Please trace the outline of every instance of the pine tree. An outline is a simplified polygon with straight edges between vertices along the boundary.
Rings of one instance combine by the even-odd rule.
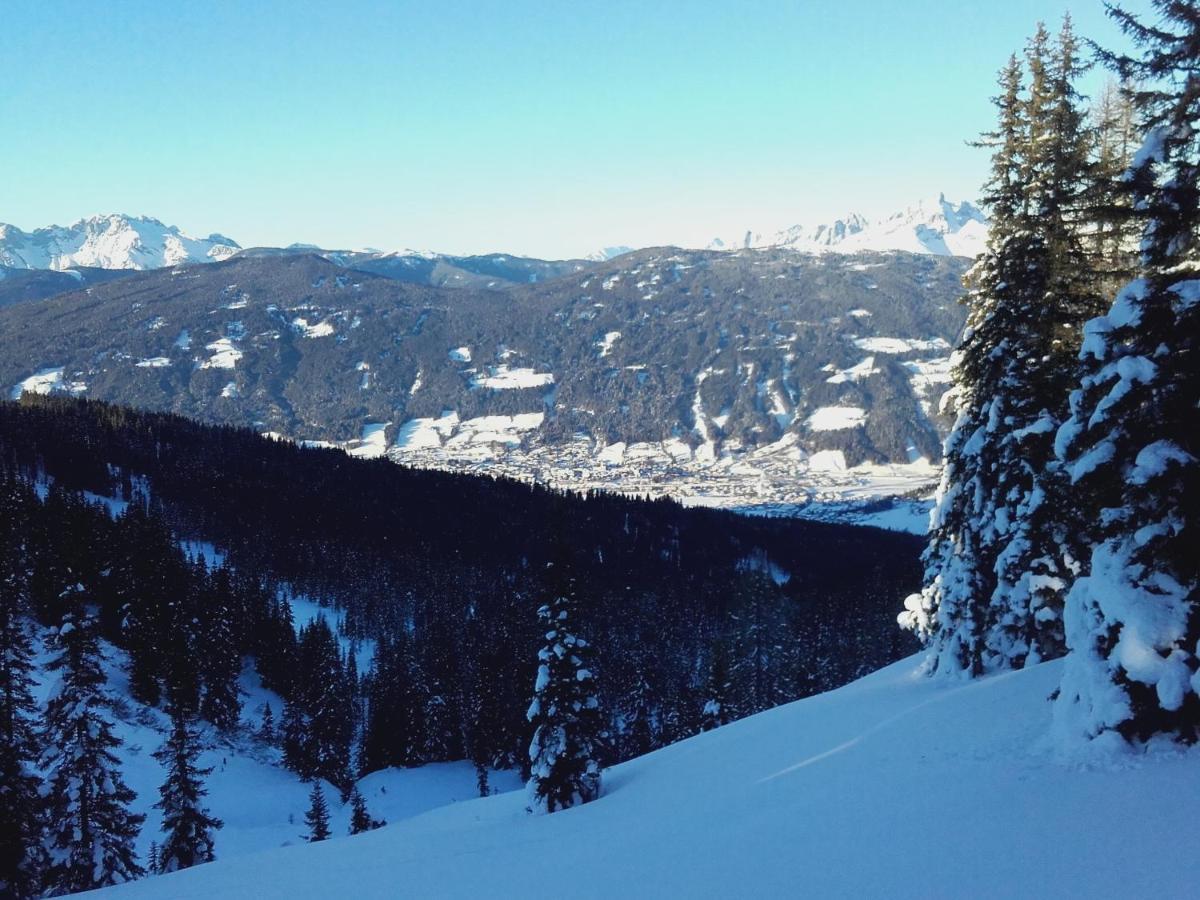
[[[154,807],[162,811],[162,831],[167,836],[159,849],[157,871],[165,873],[212,861],[214,857],[214,832],[222,827],[222,822],[202,807],[202,800],[206,793],[202,779],[212,772],[211,768],[198,768],[196,764],[200,749],[196,734],[186,711],[179,707],[172,707],[172,729],[169,738],[153,756],[167,769],[167,777],[160,789],[160,800]]]
[[[387,823],[383,820],[378,820],[373,818],[368,811],[365,799],[356,785],[350,794],[351,812],[351,817],[349,829],[349,834],[353,835],[380,828]]]
[[[199,640],[204,649],[200,656],[200,676],[203,688],[200,710],[201,715],[220,730],[229,731],[237,726],[241,710],[241,693],[238,682],[241,671],[240,644],[234,626],[232,604],[232,586],[227,568],[218,568],[209,574],[202,596],[204,621]]]
[[[309,829],[306,840],[310,842],[324,841],[331,836],[328,807],[319,780],[314,780],[310,795],[310,806],[305,815],[305,822]]]
[[[0,824],[0,896],[20,898],[36,896],[46,860],[42,846],[43,806],[39,793],[41,780],[35,768],[39,756],[36,727],[37,708],[32,696],[33,670],[31,642],[25,613],[27,609],[27,566],[16,507],[23,492],[15,482],[8,482],[0,474],[0,506],[9,512],[0,519]]]
[[[260,727],[258,731],[258,736],[261,741],[269,746],[273,746],[278,739],[274,720],[274,716],[269,701],[264,707],[262,715]]]
[[[982,199],[992,215],[987,248],[965,279],[968,290],[964,300],[969,309],[966,329],[954,358],[954,385],[949,397],[957,411],[956,421],[946,442],[942,475],[931,519],[928,544],[923,557],[925,572],[922,592],[908,596],[900,624],[914,632],[927,645],[930,672],[979,674],[982,667],[987,601],[995,587],[993,567],[999,538],[990,476],[997,463],[990,435],[1001,423],[1001,412],[992,401],[998,387],[1006,381],[1011,353],[1006,337],[1015,327],[1010,314],[1018,282],[1025,277],[1026,238],[1022,220],[1026,204],[1022,183],[1023,154],[1028,143],[1027,108],[1022,98],[1024,69],[1015,54],[1000,75],[1000,93],[993,101],[998,111],[998,127],[979,142],[993,150],[991,176]]]
[[[999,128],[983,142],[996,150],[986,200],[994,212],[988,249],[968,277],[970,314],[954,367],[959,418],[947,443],[945,468],[927,553],[926,589],[908,600],[901,621],[930,641],[932,669],[970,674],[1024,666],[1065,652],[1061,606],[1074,569],[1069,543],[1073,520],[1053,449],[1053,433],[1067,414],[1066,400],[1079,326],[1099,308],[1098,285],[1083,242],[1092,173],[1088,155],[1090,138],[1074,83],[1084,69],[1068,17],[1055,43],[1040,25],[1026,52],[1030,81],[1027,97],[1021,100],[1021,71],[1014,58],[1001,76]]]
[[[1147,136],[1127,178],[1135,208],[1145,221],[1138,275],[1116,297],[1109,312],[1087,324],[1081,355],[1085,373],[1071,397],[1072,416],[1060,429],[1056,440],[1075,491],[1089,500],[1094,524],[1090,569],[1070,590],[1066,619],[1069,654],[1056,707],[1056,722],[1066,740],[1111,735],[1136,742],[1161,733],[1191,742],[1200,738],[1200,561],[1195,534],[1200,526],[1200,447],[1195,413],[1200,403],[1200,66],[1200,4],[1194,0],[1153,0],[1158,19],[1152,27],[1117,7],[1109,11],[1141,51],[1140,58],[1102,52],[1102,58],[1125,80],[1143,85],[1133,95]]]
[[[143,817],[127,810],[135,795],[123,782],[115,749],[121,745],[106,714],[111,704],[101,691],[105,680],[93,621],[77,608],[66,615],[55,639],[58,654],[47,669],[59,673],[59,682],[47,705],[43,765],[48,774],[48,849],[50,860],[44,885],[51,895],[74,892],[116,884],[139,877],[144,872],[137,862],[134,844]]]
[[[527,787],[530,812],[549,813],[595,799],[600,795],[601,777],[598,755],[602,724],[592,671],[589,666],[590,648],[586,641],[572,633],[571,626],[576,610],[574,579],[560,565],[552,568],[552,599],[537,611],[543,629],[544,643],[538,654],[539,663],[532,702],[527,715],[534,729],[530,750],[531,774]]]

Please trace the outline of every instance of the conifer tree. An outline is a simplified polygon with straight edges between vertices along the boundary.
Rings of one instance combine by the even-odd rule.
[[[43,805],[38,791],[42,782],[35,768],[39,757],[36,727],[37,708],[32,695],[33,677],[32,649],[27,620],[27,563],[20,534],[18,507],[23,492],[18,484],[0,477],[0,506],[10,513],[0,519],[0,824],[0,896],[22,898],[34,896],[38,892],[40,875],[46,862],[42,847]]]
[[[350,794],[351,812],[351,818],[349,828],[349,834],[353,835],[376,829],[385,825],[386,821],[374,819],[370,814],[367,808],[365,799],[356,785]]]
[[[527,788],[529,811],[536,813],[550,813],[596,799],[600,795],[601,775],[598,754],[602,728],[600,710],[589,660],[591,653],[587,641],[572,632],[576,603],[574,578],[559,565],[551,568],[551,600],[538,609],[538,615],[543,631],[544,644],[538,653],[538,666],[533,700],[526,716],[535,729],[529,751],[531,773]]]
[[[310,806],[305,816],[305,822],[309,829],[306,840],[310,842],[324,841],[331,836],[328,807],[319,780],[314,780],[310,795]]]
[[[926,585],[921,594],[910,597],[900,621],[930,641],[933,670],[972,674],[1030,664],[1065,652],[1061,610],[1074,565],[1069,546],[1072,519],[1053,448],[1053,433],[1067,414],[1066,400],[1079,326],[1099,308],[1098,285],[1083,244],[1090,187],[1089,136],[1074,83],[1084,68],[1069,17],[1055,42],[1040,24],[1025,54],[1031,82],[1026,97],[1021,98],[1019,65],[1014,58],[1001,76],[999,128],[982,142],[995,149],[986,199],[994,214],[988,249],[968,276],[970,313],[954,366],[959,418],[946,446],[946,461],[926,557]]]
[[[197,760],[200,750],[197,737],[187,711],[180,707],[172,707],[172,728],[169,738],[153,756],[167,769],[167,777],[160,789],[160,800],[154,807],[162,811],[162,831],[166,836],[158,852],[158,872],[170,872],[213,861],[214,857],[214,833],[224,824],[201,805],[206,792],[202,779],[212,772],[212,768],[197,768]]]
[[[278,739],[275,726],[274,717],[269,701],[264,707],[262,715],[260,727],[258,731],[258,736],[261,741],[269,746],[275,744]]]
[[[1067,606],[1067,639],[1070,650],[1056,707],[1056,721],[1067,740],[1117,735],[1117,740],[1144,740],[1159,732],[1188,741],[1200,739],[1200,571],[1197,536],[1200,525],[1200,447],[1195,415],[1200,402],[1200,65],[1200,3],[1195,0],[1153,0],[1158,20],[1151,26],[1118,7],[1109,11],[1141,51],[1140,57],[1101,53],[1123,79],[1141,84],[1133,96],[1147,136],[1127,178],[1135,208],[1145,221],[1138,274],[1116,297],[1108,313],[1088,323],[1080,355],[1085,371],[1071,398],[1072,417],[1058,431],[1057,444],[1075,491],[1089,500],[1094,542],[1089,571],[1073,584]]]
[[[925,572],[922,592],[908,596],[898,621],[913,632],[929,647],[928,666],[931,672],[977,674],[982,671],[987,603],[995,587],[994,564],[1000,538],[996,531],[994,491],[989,481],[998,461],[989,435],[1001,424],[1002,412],[994,402],[997,391],[1006,381],[1014,353],[1008,343],[1015,326],[1011,311],[1018,301],[1017,286],[1026,275],[1027,236],[1023,220],[1026,202],[1022,186],[1023,155],[1028,144],[1027,108],[1023,98],[1023,68],[1015,54],[1000,74],[1000,94],[993,100],[998,112],[997,130],[985,135],[979,144],[992,148],[992,173],[982,198],[992,217],[986,249],[966,277],[968,316],[963,338],[953,357],[953,388],[948,396],[956,410],[956,420],[945,445],[942,475],[930,523],[928,544],[923,557]]]
[[[128,806],[136,797],[121,778],[116,750],[121,744],[107,715],[111,704],[102,692],[104,677],[94,621],[77,607],[66,615],[54,641],[58,654],[48,667],[60,679],[47,705],[43,765],[48,774],[48,851],[50,858],[44,885],[50,894],[70,893],[121,883],[143,875],[133,845],[144,817],[130,812]]]

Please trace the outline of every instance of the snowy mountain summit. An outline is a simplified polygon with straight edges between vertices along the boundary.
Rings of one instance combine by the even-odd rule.
[[[811,226],[797,225],[772,233],[749,231],[732,240],[717,238],[706,249],[724,250],[755,249],[781,247],[807,253],[844,253],[905,251],[913,253],[946,256],[975,257],[983,250],[987,237],[988,219],[978,207],[967,201],[954,203],[941,194],[937,198],[919,202],[887,217],[873,222],[856,212],[830,223]]]
[[[219,234],[213,234],[205,238],[192,238],[176,227],[167,225],[154,218],[111,214],[82,219],[70,226],[51,226],[25,232],[14,226],[0,223],[0,265],[16,268],[65,270],[75,267],[144,270],[195,262],[209,262],[227,259],[241,249],[237,243]]]

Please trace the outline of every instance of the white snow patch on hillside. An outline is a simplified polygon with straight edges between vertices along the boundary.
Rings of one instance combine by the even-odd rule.
[[[200,368],[205,369],[209,368],[232,369],[243,356],[242,352],[235,346],[230,338],[223,337],[206,345],[206,349],[212,353],[212,357],[200,363]]]
[[[591,804],[547,816],[529,816],[523,791],[448,805],[364,835],[225,860],[111,889],[104,896],[130,898],[293,900],[298,897],[394,898],[400,885],[408,896],[530,898],[546,891],[545,852],[552,847],[557,870],[570,873],[571,897],[882,897],[897,898],[1164,897],[1164,873],[1179,887],[1200,882],[1200,857],[1181,850],[1181,814],[1200,805],[1200,750],[1165,749],[1081,765],[1061,762],[1050,742],[1051,695],[1061,679],[1061,661],[955,685],[919,676],[917,658],[909,658],[844,687],[727,725],[605,771],[603,796]]]
[[[615,343],[621,336],[621,331],[609,331],[599,340],[595,344],[599,351],[599,358],[607,357],[610,353]]]
[[[144,368],[161,368],[171,366],[171,360],[167,357],[160,356],[138,360],[135,367]]]
[[[534,388],[552,385],[555,379],[553,373],[537,373],[533,368],[509,368],[506,364],[490,367],[488,375],[474,375],[471,380],[471,388],[486,388],[494,390],[504,390]]]
[[[191,345],[191,338],[187,329],[183,329],[175,340],[174,345],[177,348],[186,351],[190,349]]]
[[[333,335],[335,332],[334,326],[329,321],[322,321],[316,324],[310,324],[306,318],[302,317],[296,317],[292,322],[292,327],[302,334],[306,338],[319,338]]]
[[[847,466],[843,450],[832,449],[817,451],[808,458],[808,467],[810,471],[819,472],[846,472]]]
[[[805,423],[808,428],[813,431],[831,431],[851,429],[864,425],[866,418],[866,412],[863,408],[846,406],[829,406],[816,409],[807,419]]]
[[[222,389],[220,396],[228,399],[240,397],[240,392],[236,382],[230,380]]]
[[[47,394],[56,389],[62,384],[64,367],[56,367],[43,369],[17,383],[13,388],[10,395],[12,400],[19,400],[22,394],[26,392],[34,394]]]
[[[855,365],[845,369],[835,371],[832,375],[825,380],[829,383],[836,384],[860,381],[880,372],[880,369],[875,366],[875,356],[868,356]]]
[[[939,400],[952,381],[952,357],[942,357],[934,359],[906,361],[902,364],[910,373],[909,379],[913,393],[917,397],[921,409],[926,416],[931,416],[937,408]]]
[[[450,350],[448,354],[450,359],[457,362],[469,363],[472,359],[472,353],[469,347],[465,346],[461,346]]]
[[[950,349],[950,345],[943,338],[919,339],[884,337],[866,337],[853,340],[854,345],[867,352],[897,355],[915,351],[944,351]]]
[[[365,424],[362,428],[360,439],[356,442],[352,442],[346,451],[352,456],[362,458],[377,458],[386,454],[388,447],[386,433],[389,423],[372,423]]]

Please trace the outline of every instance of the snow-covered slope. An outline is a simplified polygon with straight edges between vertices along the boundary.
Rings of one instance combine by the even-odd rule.
[[[975,257],[983,250],[987,235],[987,217],[970,202],[953,203],[940,194],[936,199],[922,201],[874,223],[855,213],[831,223],[812,226],[796,225],[775,233],[747,232],[733,239],[714,239],[708,249],[728,250],[752,248],[783,247],[810,253],[845,253],[902,251],[947,256]]]
[[[263,852],[110,889],[113,898],[520,897],[555,895],[577,897],[1123,897],[1188,895],[1200,879],[1200,858],[1187,851],[1187,812],[1200,802],[1200,751],[1159,750],[1146,756],[1063,761],[1050,743],[1050,695],[1061,677],[1059,662],[965,684],[934,683],[916,674],[917,661],[911,658],[833,692],[781,707],[639,758],[606,772],[606,794],[593,804],[544,817],[529,817],[522,792],[453,804],[358,837]]]
[[[192,238],[173,226],[168,226],[153,218],[118,215],[103,215],[81,220],[70,226],[50,226],[27,233],[14,226],[0,223],[0,265],[16,268],[64,270],[79,266],[113,269],[150,269],[192,262],[210,262],[226,259],[241,249],[234,241],[217,234],[202,239]]]

